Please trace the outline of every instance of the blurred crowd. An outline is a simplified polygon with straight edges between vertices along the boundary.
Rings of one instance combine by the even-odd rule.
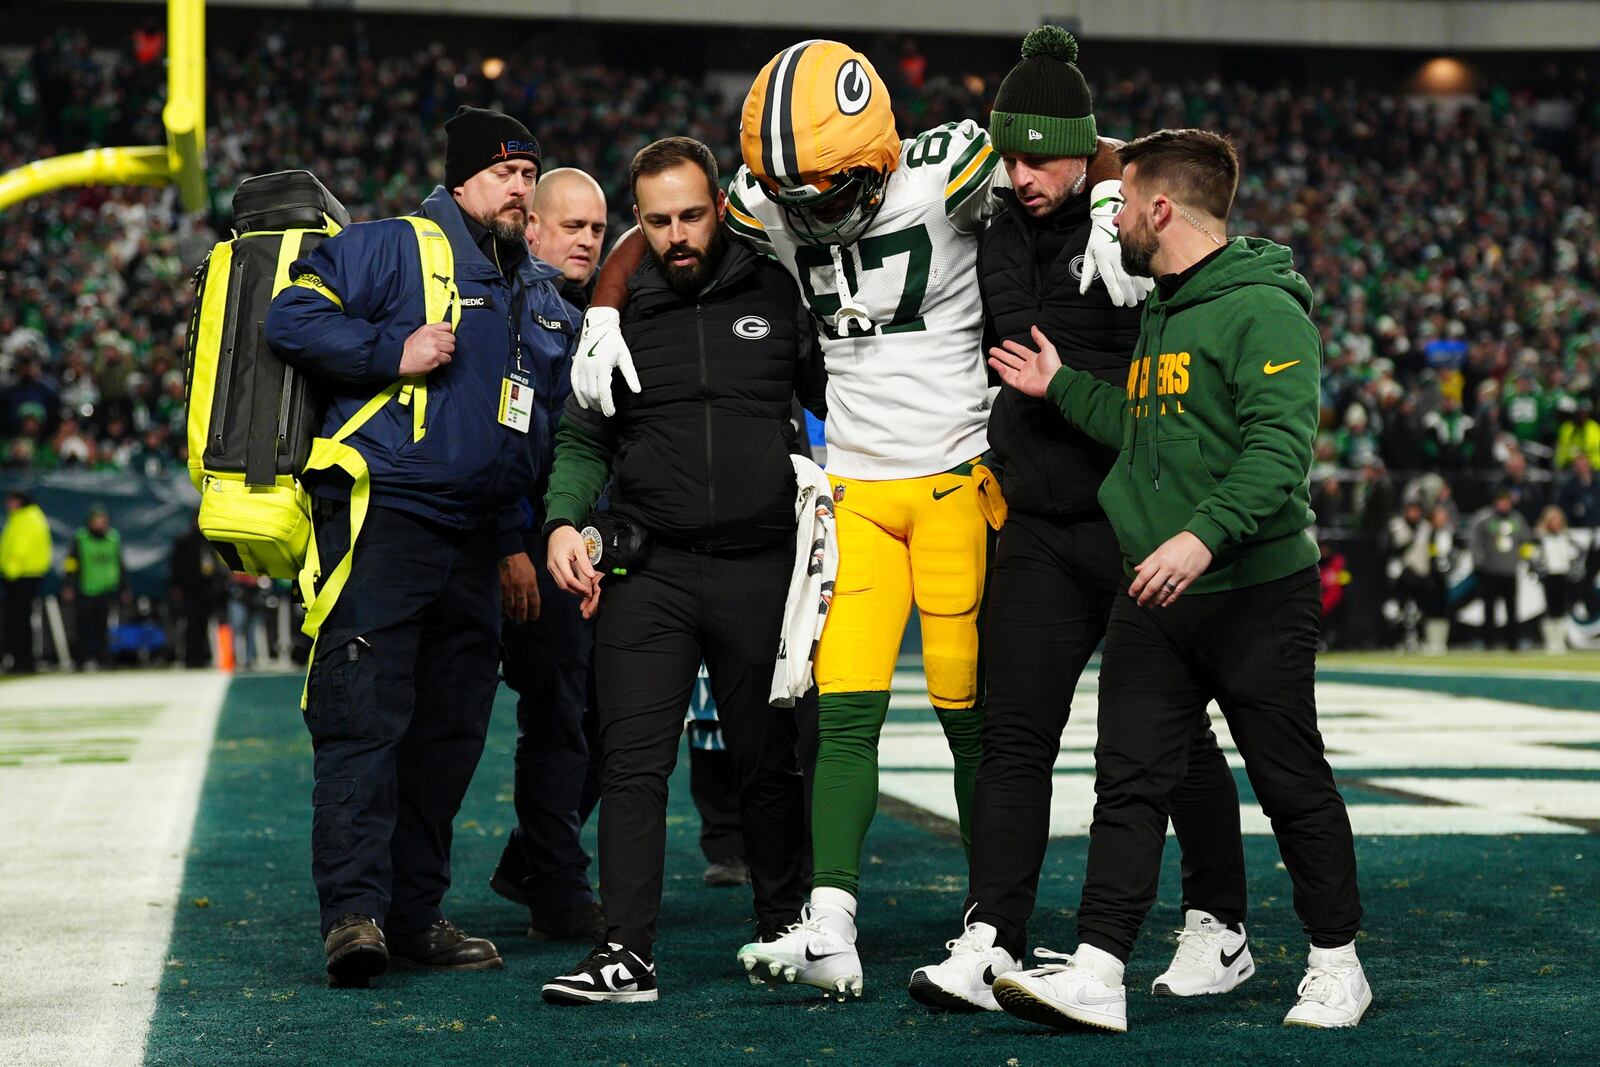
[[[1593,469],[1600,461],[1596,361],[1600,354],[1600,100],[1580,70],[1556,71],[1539,87],[1491,86],[1476,99],[1424,100],[1345,84],[1310,92],[1208,81],[1177,84],[1088,67],[1101,133],[1124,138],[1165,126],[1200,126],[1229,132],[1245,167],[1234,226],[1288,244],[1316,293],[1325,346],[1323,430],[1316,443],[1315,504],[1322,530],[1383,537],[1407,500],[1430,508],[1439,486],[1416,475],[1432,471],[1460,515],[1479,511],[1504,487],[1531,524],[1552,504],[1576,527],[1600,525]],[[614,234],[627,227],[626,164],[637,149],[662,134],[686,133],[713,145],[727,174],[737,166],[738,90],[722,79],[570,63],[548,54],[505,54],[503,68],[435,46],[379,55],[368,41],[297,40],[284,29],[263,29],[235,52],[213,47],[208,66],[212,219],[184,219],[170,190],[128,188],[63,190],[0,214],[0,466],[16,472],[78,467],[163,473],[184,463],[182,344],[191,292],[184,282],[229,216],[231,190],[245,175],[298,166],[314,171],[361,220],[410,211],[437,180],[443,121],[461,103],[499,106],[523,119],[542,141],[547,166],[577,166],[597,176],[608,194]],[[61,30],[0,72],[0,168],[94,145],[160,143],[164,57],[159,32],[147,28],[117,49],[93,49],[79,30]],[[886,41],[874,55],[895,96],[902,134],[960,117],[984,118],[999,72],[941,71],[906,40]]]

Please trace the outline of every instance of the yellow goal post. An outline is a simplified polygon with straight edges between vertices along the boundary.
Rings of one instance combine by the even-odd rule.
[[[204,211],[208,205],[205,168],[205,0],[168,0],[167,42],[168,98],[162,114],[168,142],[165,146],[117,147],[97,148],[31,162],[0,175],[0,212],[20,201],[60,188],[89,185],[177,185],[184,209],[190,213]]]

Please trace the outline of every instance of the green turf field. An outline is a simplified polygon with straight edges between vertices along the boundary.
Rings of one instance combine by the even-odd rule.
[[[1304,946],[1271,838],[1247,836],[1253,911],[1249,925],[1260,972],[1238,994],[1202,1002],[1156,1001],[1143,992],[1169,955],[1177,858],[1169,848],[1165,905],[1151,920],[1128,972],[1131,1031],[1126,1035],[1054,1035],[1004,1015],[935,1015],[910,1002],[903,985],[913,967],[934,960],[957,930],[965,882],[960,846],[932,820],[880,817],[868,842],[861,920],[868,995],[859,1003],[829,1006],[798,991],[771,993],[748,984],[732,955],[749,931],[745,891],[703,889],[694,815],[683,772],[675,779],[658,965],[663,999],[654,1004],[558,1010],[539,1001],[538,983],[580,958],[582,949],[530,943],[517,910],[490,893],[485,881],[511,823],[512,705],[501,698],[484,761],[458,821],[450,915],[465,929],[495,938],[508,961],[505,971],[459,976],[394,972],[367,992],[325,988],[307,850],[310,751],[296,711],[297,678],[244,678],[235,682],[219,724],[145,1056],[148,1064],[612,1063],[796,1063],[873,1064],[1218,1063],[1403,1064],[1592,1063],[1600,1035],[1600,871],[1592,833],[1364,837],[1358,843],[1368,918],[1361,950],[1377,999],[1363,1026],[1351,1032],[1287,1031],[1279,1025],[1302,969]],[[1069,949],[1086,843],[1080,836],[1052,843],[1033,942]]]

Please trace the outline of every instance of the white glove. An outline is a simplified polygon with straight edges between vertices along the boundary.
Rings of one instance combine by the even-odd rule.
[[[571,386],[580,406],[585,409],[598,408],[605,417],[612,417],[616,411],[612,393],[613,372],[619,371],[632,392],[639,393],[641,388],[631,355],[620,330],[620,313],[614,308],[592,307],[585,312],[571,371]]]
[[[1113,219],[1123,205],[1120,179],[1098,182],[1091,192],[1091,231],[1086,248],[1080,286],[1080,295],[1086,294],[1095,278],[1100,277],[1115,307],[1132,307],[1141,302],[1154,288],[1154,280],[1130,276],[1123,267],[1119,239]]]

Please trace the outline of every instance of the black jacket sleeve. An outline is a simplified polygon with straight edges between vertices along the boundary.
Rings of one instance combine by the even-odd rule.
[[[827,376],[824,355],[817,339],[814,324],[803,300],[797,300],[796,323],[800,344],[800,350],[795,381],[795,393],[804,408],[817,418],[825,421],[827,417],[826,402]]]

